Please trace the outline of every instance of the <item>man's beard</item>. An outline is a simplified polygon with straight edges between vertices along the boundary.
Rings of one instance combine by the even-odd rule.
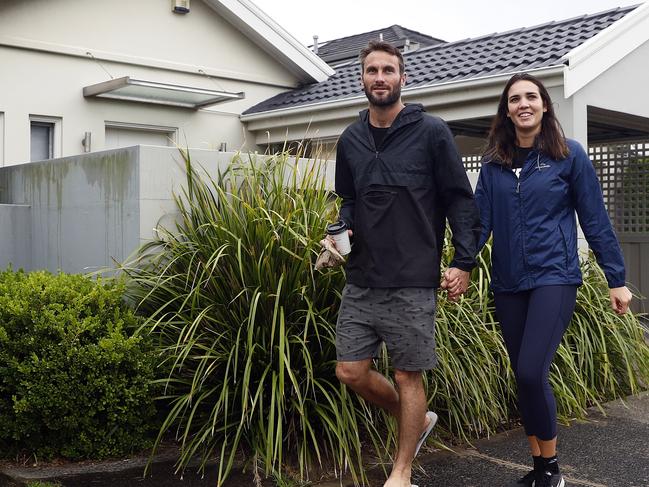
[[[378,107],[384,107],[391,106],[397,103],[401,96],[401,86],[399,83],[396,87],[392,87],[393,89],[389,92],[387,96],[380,98],[373,95],[371,90],[366,85],[364,90],[365,94],[371,105]]]

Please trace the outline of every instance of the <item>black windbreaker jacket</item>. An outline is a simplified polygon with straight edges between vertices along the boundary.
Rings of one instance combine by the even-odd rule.
[[[347,263],[347,282],[365,287],[438,287],[440,283],[440,262],[446,218],[450,223],[455,254],[451,266],[470,271],[475,265],[475,255],[480,232],[480,221],[472,190],[449,128],[441,119],[424,114],[423,105],[406,105],[389,129],[380,147],[376,147],[369,128],[369,110],[360,111],[360,118],[343,132],[337,145],[335,191],[343,199],[340,216],[354,232],[352,250]]]

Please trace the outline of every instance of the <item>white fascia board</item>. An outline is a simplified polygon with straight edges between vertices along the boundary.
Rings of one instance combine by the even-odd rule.
[[[474,100],[484,99],[490,97],[498,97],[505,84],[515,72],[501,74],[466,80],[453,81],[420,87],[406,88],[402,89],[402,99],[406,102],[418,103],[423,102],[427,106],[433,106],[426,102],[432,98],[436,99],[433,105],[443,105],[457,103],[467,104]],[[355,106],[360,110],[367,107],[367,99],[364,94],[340,100],[319,102],[311,104],[284,108],[263,112],[244,115],[240,117],[241,121],[247,124],[247,128],[252,131],[284,125],[289,125],[316,121],[333,120],[340,118],[339,114]],[[548,88],[562,84],[565,66],[560,65],[525,71],[541,79]]]
[[[268,52],[304,82],[322,82],[328,78],[336,72],[320,58],[297,40],[253,3],[247,0],[205,0],[203,1],[263,49]]]
[[[567,99],[641,45],[649,40],[649,2],[645,2],[619,20],[566,54],[563,59],[567,62],[564,84],[564,95]]]

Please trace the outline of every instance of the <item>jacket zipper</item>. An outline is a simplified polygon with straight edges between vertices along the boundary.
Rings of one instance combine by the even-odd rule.
[[[519,213],[520,216],[521,234],[522,258],[526,279],[529,279],[528,265],[527,263],[525,245],[525,227],[523,214],[522,209],[522,198],[520,192],[520,176],[516,176],[516,175],[512,169],[509,169],[514,177],[516,177],[517,181],[516,188],[516,193],[518,197]],[[522,170],[521,175],[522,177]]]

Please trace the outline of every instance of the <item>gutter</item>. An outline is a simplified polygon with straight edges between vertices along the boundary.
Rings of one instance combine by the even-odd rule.
[[[445,82],[436,84],[402,89],[402,98],[410,102],[414,97],[431,96],[440,96],[454,92],[492,87],[498,85],[504,85],[513,74],[523,71],[510,71],[510,72],[469,79]],[[298,116],[305,114],[312,116],[314,112],[330,111],[359,106],[365,107],[367,103],[366,95],[362,94],[340,100],[318,102],[294,107],[288,107],[256,113],[241,115],[240,120],[244,122],[251,122],[272,119],[289,116]],[[524,71],[543,79],[561,75],[563,79],[566,66],[563,64]],[[467,101],[475,98],[469,93],[465,95]]]

